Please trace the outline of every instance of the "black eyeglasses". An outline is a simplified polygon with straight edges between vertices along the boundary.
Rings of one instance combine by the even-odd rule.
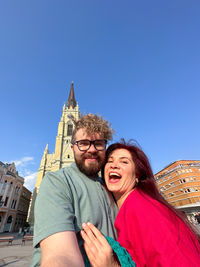
[[[76,145],[77,145],[79,150],[82,151],[87,151],[90,147],[93,144],[95,148],[97,151],[101,151],[105,150],[107,142],[107,140],[103,139],[99,139],[91,141],[92,140],[84,139],[86,140],[82,140],[76,141],[71,144]]]

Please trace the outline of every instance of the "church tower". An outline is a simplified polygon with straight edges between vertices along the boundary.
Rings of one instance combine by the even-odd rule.
[[[47,144],[43,154],[38,172],[37,177],[36,183],[33,195],[32,203],[29,220],[30,223],[33,224],[33,211],[35,199],[39,189],[41,183],[43,178],[47,172],[52,171],[56,171],[71,164],[74,160],[73,153],[71,149],[71,140],[72,134],[74,127],[74,121],[79,120],[79,108],[75,98],[73,81],[72,82],[68,99],[67,103],[63,107],[61,119],[58,125],[58,130],[56,138],[55,149],[54,153],[49,153],[48,144]]]
[[[56,171],[71,164],[74,160],[73,153],[71,149],[71,139],[74,126],[74,121],[79,120],[79,108],[77,103],[75,99],[74,88],[73,82],[72,82],[67,104],[63,106],[62,114],[60,122],[59,121],[57,136],[56,135],[55,151],[50,155],[48,148],[48,144],[47,144],[43,154],[38,172],[36,183],[37,192],[42,180],[47,171]]]

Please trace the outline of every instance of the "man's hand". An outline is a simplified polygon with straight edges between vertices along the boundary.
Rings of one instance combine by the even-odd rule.
[[[84,247],[87,254],[89,260],[92,266],[93,267],[115,267],[119,266],[117,262],[114,257],[112,248],[111,247],[104,236],[101,233],[93,224],[89,223],[85,224],[86,223],[82,224],[83,230],[81,231],[81,235],[84,240]]]
[[[84,264],[82,256],[80,251],[75,233],[71,231],[67,231],[63,232],[60,232],[52,235],[46,238],[40,242],[41,251],[42,251],[41,267],[50,267],[48,266],[55,267],[68,267],[66,266],[73,267],[84,267]]]

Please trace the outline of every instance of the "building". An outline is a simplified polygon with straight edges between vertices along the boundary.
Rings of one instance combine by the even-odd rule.
[[[31,192],[23,186],[24,182],[24,178],[23,178],[19,176],[14,163],[10,164],[5,164],[1,162],[0,163],[0,232],[11,232],[17,230],[16,224],[16,220],[19,216],[19,207],[20,205],[23,192],[25,191],[29,192],[29,200],[27,196],[27,198],[26,205],[29,206],[30,196]],[[23,220],[20,219],[19,223],[17,223],[17,226],[22,227],[23,227],[23,225],[26,221],[27,212],[23,212]]]
[[[163,169],[159,172],[155,174],[156,181],[159,189],[167,201],[175,207],[186,213],[189,219],[198,213],[200,213],[200,160],[179,160],[169,165]]]
[[[32,194],[27,188],[23,186],[22,189],[21,195],[19,200],[19,204],[17,208],[17,213],[15,223],[14,230],[15,232],[19,231],[20,228],[23,229],[24,225],[27,220],[28,213],[30,201],[31,201],[31,196]]]
[[[74,160],[73,153],[71,149],[71,139],[74,126],[74,121],[79,119],[79,108],[75,98],[74,90],[74,86],[72,82],[69,95],[67,102],[67,104],[63,106],[62,114],[60,122],[59,122],[55,145],[55,150],[53,153],[49,153],[48,144],[47,144],[43,154],[38,172],[37,177],[35,188],[33,194],[32,202],[29,219],[29,222],[32,226],[34,222],[34,205],[37,194],[42,180],[45,175],[48,171],[56,171],[71,164]]]
[[[27,222],[31,221],[30,220],[30,213],[32,204],[33,194],[31,194],[29,207],[28,210],[27,218]]]

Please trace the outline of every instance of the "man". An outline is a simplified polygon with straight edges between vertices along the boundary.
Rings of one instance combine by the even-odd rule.
[[[83,242],[79,233],[82,228],[81,223],[91,221],[104,234],[115,238],[114,222],[117,212],[117,208],[113,200],[104,187],[98,174],[105,162],[105,153],[107,140],[112,139],[112,132],[107,121],[96,115],[89,114],[84,116],[76,123],[74,132],[72,138],[72,149],[74,154],[75,162],[70,166],[55,172],[49,172],[44,178],[40,187],[35,206],[34,246],[35,248],[31,266],[54,267],[70,266],[71,267],[75,266],[80,267],[84,266],[84,257]]]

